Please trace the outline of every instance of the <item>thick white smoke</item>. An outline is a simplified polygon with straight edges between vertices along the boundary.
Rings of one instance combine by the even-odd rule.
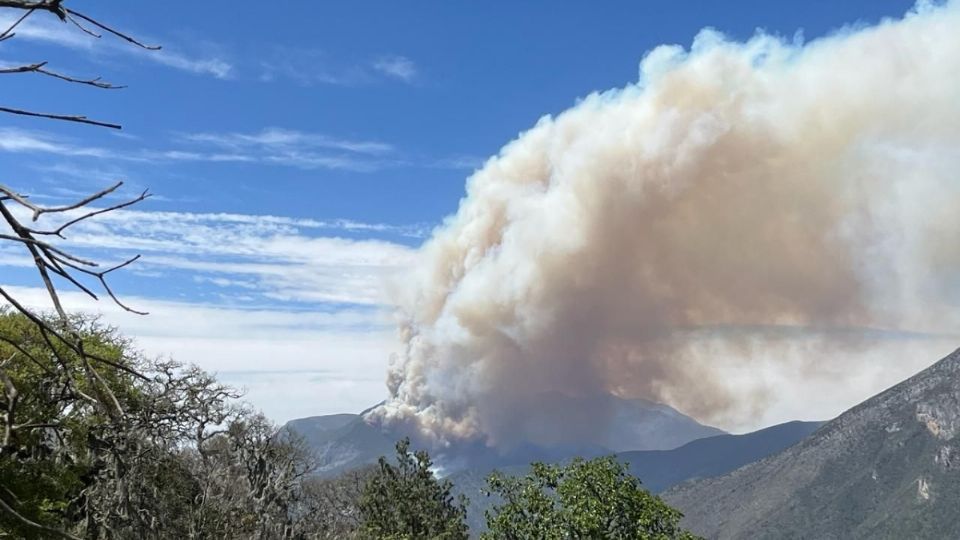
[[[468,180],[468,197],[422,249],[415,271],[397,287],[404,351],[391,364],[388,385],[392,397],[369,417],[374,421],[411,426],[440,441],[479,440],[491,445],[588,439],[601,423],[609,394],[663,401],[707,421],[748,414],[771,400],[770,377],[745,385],[725,373],[777,373],[800,377],[825,369],[854,377],[875,351],[872,343],[894,331],[954,332],[960,287],[960,1],[938,7],[922,6],[901,19],[800,45],[761,34],[746,43],[731,42],[709,29],[698,34],[689,52],[673,45],[656,48],[642,61],[638,84],[591,96],[557,117],[544,117]],[[558,405],[572,397],[585,406],[573,412]],[[842,370],[830,362],[845,357]]]

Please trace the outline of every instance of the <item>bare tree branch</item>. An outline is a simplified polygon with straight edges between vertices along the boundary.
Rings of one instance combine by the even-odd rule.
[[[25,110],[6,107],[0,107],[0,112],[18,115],[43,118],[66,121],[86,124],[115,129],[122,129],[122,125],[93,120],[81,115],[68,115],[48,113],[38,113]]]
[[[17,193],[9,188],[0,184],[0,192],[33,212],[32,220],[37,221],[40,216],[46,213],[56,213],[65,212],[83,207],[110,194],[123,185],[122,180],[115,184],[69,205],[54,207],[42,207],[34,204],[27,200],[27,197]]]
[[[66,13],[90,23],[99,28],[118,37],[142,48],[149,50],[160,50],[162,46],[156,46],[146,45],[132,37],[126,34],[116,30],[88,16],[68,8],[67,7]]]
[[[63,22],[69,22],[88,35],[94,38],[101,38],[102,36],[81,24],[81,20],[134,45],[151,51],[160,50],[160,46],[147,45],[133,37],[85,14],[63,6],[63,0],[0,0],[0,8],[9,8],[25,10],[27,11],[0,35],[0,42],[15,36],[13,30],[35,11],[46,11],[55,15]],[[120,124],[90,119],[85,116],[31,111],[12,107],[0,107],[0,112],[17,115],[79,123],[121,130]],[[88,79],[81,79],[45,69],[46,61],[17,68],[0,70],[0,73],[11,73],[34,72],[73,83],[87,85],[105,89],[117,89],[123,87],[101,81],[99,77]]]
[[[2,497],[0,497],[0,508],[15,518],[23,524],[42,532],[71,540],[81,540],[81,539],[66,532],[39,524],[23,516],[4,501]]]
[[[146,189],[138,196],[132,199],[104,208],[89,212],[65,223],[53,230],[47,231],[30,229],[33,234],[46,235],[53,235],[61,237],[64,230],[78,223],[96,216],[128,207],[143,201],[151,196]],[[52,213],[50,209],[42,213]]]
[[[68,14],[67,20],[73,24],[79,29],[85,33],[93,37],[98,39],[102,38],[102,35],[95,32],[89,29],[84,26],[73,17]]]
[[[36,10],[48,11],[64,21],[67,14],[62,5],[63,0],[0,0],[0,8],[10,8],[27,10],[31,11]]]
[[[98,77],[90,79],[80,79],[49,70],[45,68],[47,61],[9,68],[4,68],[0,69],[0,74],[31,73],[37,73],[73,83],[92,86],[104,89],[121,89],[126,87],[116,85],[103,81]]]
[[[33,13],[34,9],[30,9],[20,17],[9,27],[0,35],[0,41],[3,41],[14,36],[13,30],[28,17]]]

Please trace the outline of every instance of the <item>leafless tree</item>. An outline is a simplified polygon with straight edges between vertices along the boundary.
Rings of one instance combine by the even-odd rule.
[[[304,493],[297,514],[306,529],[312,531],[318,540],[337,540],[358,537],[361,525],[360,502],[366,483],[378,472],[375,464],[344,472],[337,477],[329,478],[312,477],[306,480],[303,487]]]
[[[315,464],[312,453],[297,435],[276,426],[238,401],[240,394],[200,369],[167,361],[150,360],[130,349],[132,345],[113,330],[85,316],[73,315],[71,322],[89,346],[115,361],[122,359],[145,377],[139,378],[124,370],[106,373],[105,380],[125,412],[120,419],[111,419],[94,403],[79,397],[55,368],[59,358],[76,365],[81,360],[68,348],[54,355],[38,327],[17,313],[0,314],[0,329],[15,337],[0,340],[0,355],[5,359],[0,391],[0,428],[4,431],[0,461],[0,532],[12,524],[17,532],[28,530],[40,537],[98,539],[234,538],[239,540],[341,538],[346,534],[329,535],[330,531],[350,532],[358,489],[319,489],[311,475]],[[9,365],[10,360],[23,360],[18,366]]]
[[[97,383],[87,392],[82,391],[76,381],[72,381],[72,392],[100,405],[113,418],[120,418],[124,413],[119,402],[103,379],[102,369],[132,369],[85,349],[78,333],[73,329],[55,280],[60,279],[95,299],[99,296],[93,289],[97,286],[119,306],[132,313],[142,313],[121,302],[106,280],[110,274],[136,261],[139,255],[115,265],[105,267],[66,249],[61,242],[74,226],[103,214],[131,206],[149,197],[147,191],[118,203],[96,206],[122,186],[124,182],[117,182],[109,187],[67,205],[51,206],[34,203],[27,194],[19,193],[8,185],[0,183],[0,217],[9,231],[0,231],[0,241],[20,246],[25,256],[32,260],[57,316],[54,320],[40,315],[0,285],[0,297],[40,327],[43,335],[55,353],[66,347],[81,359],[83,376]],[[18,15],[12,24],[0,33],[0,43],[15,38],[17,28],[32,16],[42,13],[55,17],[65,24],[69,24],[92,39],[99,39],[106,33],[145,49],[157,49],[111,27],[95,18],[65,6],[63,0],[0,0],[0,8],[17,11]],[[49,67],[49,62],[38,61],[27,64],[0,69],[2,75],[38,74],[64,82],[111,90],[121,87],[102,81],[100,77],[82,78],[64,74]],[[90,119],[83,115],[40,112],[0,105],[0,112],[43,119],[80,123],[120,130],[120,124]],[[75,370],[66,369],[66,362],[61,358],[60,366],[69,380]],[[46,224],[45,219],[54,216],[60,220],[53,224]]]
[[[130,538],[281,538],[296,539],[345,538],[357,531],[357,503],[366,473],[351,473],[343,479],[321,481],[312,477],[313,456],[301,440],[236,402],[241,395],[201,370],[172,362],[147,360],[114,331],[85,316],[70,313],[59,287],[66,284],[95,299],[104,296],[128,313],[145,314],[122,301],[107,282],[111,274],[137,261],[139,256],[106,267],[67,248],[66,237],[80,224],[136,204],[150,196],[146,191],[112,203],[124,183],[120,182],[61,207],[39,204],[36,194],[22,193],[0,182],[0,243],[17,246],[32,263],[52,305],[52,312],[38,311],[0,284],[0,296],[10,307],[0,307],[0,528],[8,522],[36,537],[83,539]],[[19,14],[7,29],[0,28],[0,44],[16,37],[17,30],[31,17],[50,16],[95,40],[108,35],[144,49],[157,50],[91,16],[65,6],[65,0],[0,0],[0,6]],[[107,91],[123,88],[97,77],[81,77],[59,71],[50,62],[39,59],[31,63],[0,68],[0,75],[48,77],[52,83],[80,84]],[[32,503],[21,498],[23,485],[4,484],[10,477],[31,480],[53,481],[52,489],[67,498],[51,517],[43,520],[26,511]],[[76,123],[118,130],[121,125],[76,114],[38,111],[0,104],[0,112],[34,119]],[[59,485],[58,471],[63,471],[65,485]]]
[[[6,288],[0,286],[0,298],[22,314],[38,327],[40,336],[50,354],[50,363],[21,348],[0,363],[0,381],[3,385],[6,418],[3,445],[0,449],[0,457],[7,458],[18,454],[17,431],[51,428],[16,421],[18,403],[26,392],[17,388],[11,375],[17,362],[29,362],[47,370],[59,393],[49,395],[53,405],[79,411],[78,402],[96,408],[111,425],[120,426],[129,422],[128,415],[109,380],[115,370],[148,381],[132,363],[122,358],[111,358],[88,348],[62,301],[57,280],[67,283],[93,298],[98,298],[97,288],[123,309],[135,313],[142,313],[122,303],[107,281],[110,274],[136,261],[139,255],[115,265],[105,267],[65,248],[62,241],[75,226],[103,214],[131,206],[150,196],[146,191],[117,203],[101,204],[122,187],[123,181],[110,186],[70,204],[55,206],[38,204],[29,194],[21,193],[4,183],[0,183],[0,221],[8,230],[0,229],[0,242],[18,246],[33,263],[50,300],[55,316],[49,317],[25,304]],[[66,6],[65,0],[0,0],[0,8],[17,14],[12,24],[0,31],[0,44],[16,38],[18,29],[32,17],[47,16],[71,26],[91,39],[99,39],[106,35],[123,40],[132,46],[152,50],[158,49],[108,25],[94,17]],[[56,70],[48,61],[39,60],[26,64],[0,68],[0,75],[49,77],[53,82],[88,86],[109,91],[121,88],[98,77],[79,77]],[[120,124],[90,118],[77,114],[39,111],[2,104],[0,113],[46,120],[76,123],[112,129],[121,129]],[[0,509],[28,525],[30,520],[20,515],[0,490]],[[19,344],[9,336],[0,336],[0,341],[17,348]]]

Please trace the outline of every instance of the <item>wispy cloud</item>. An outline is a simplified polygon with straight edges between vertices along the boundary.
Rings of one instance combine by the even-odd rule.
[[[269,57],[260,62],[260,82],[290,81],[303,86],[323,85],[356,86],[373,82],[375,79],[366,66],[338,61],[322,51],[278,46]]]
[[[376,309],[343,308],[330,311],[248,308],[212,303],[172,301],[140,296],[124,296],[125,301],[151,313],[147,316],[138,316],[125,312],[108,302],[97,302],[81,294],[66,292],[62,299],[69,310],[101,314],[106,323],[117,326],[148,354],[170,356],[179,361],[198,364],[205,369],[219,373],[222,381],[247,389],[246,398],[276,421],[319,414],[361,410],[383,399],[386,391],[383,380],[387,361],[396,348],[396,340],[388,314]],[[48,307],[46,292],[40,287],[4,287],[28,306],[41,309]]]
[[[463,155],[456,155],[447,157],[430,160],[427,165],[434,168],[443,169],[471,169],[475,170],[480,168],[487,159],[479,156]]]
[[[327,135],[272,127],[253,133],[195,133],[182,135],[184,139],[193,142],[208,143],[237,150],[255,148],[281,151],[292,148],[313,148],[343,150],[352,152],[370,154],[381,154],[388,153],[394,150],[393,146],[385,143],[373,141],[361,141],[335,138]]]
[[[170,149],[98,146],[47,132],[0,126],[0,152],[53,154],[61,156],[139,163],[174,162],[255,163],[311,170],[316,169],[344,170],[358,172],[371,172],[390,168],[417,167],[452,169],[475,169],[483,160],[472,156],[455,156],[439,158],[405,156],[391,144],[380,141],[338,138],[325,134],[299,131],[272,127],[253,132],[207,132],[174,134]]]
[[[246,388],[249,400],[276,421],[317,414],[361,410],[384,398],[383,379],[388,358],[397,350],[394,328],[384,302],[383,281],[405,269],[414,250],[385,238],[409,234],[421,228],[333,219],[329,221],[262,215],[138,211],[130,210],[104,214],[70,232],[64,244],[79,253],[107,263],[140,251],[144,258],[115,278],[114,287],[126,303],[151,314],[147,316],[133,316],[107,301],[98,302],[77,292],[64,291],[62,299],[68,309],[102,314],[105,322],[119,327],[150,355],[168,355],[220,373],[225,382]],[[45,290],[24,285],[36,282],[22,250],[0,244],[0,278],[5,288],[26,304],[37,309],[51,309]],[[342,236],[361,230],[367,239],[352,240]],[[196,288],[184,298],[183,289]]]
[[[407,82],[411,82],[417,75],[417,69],[415,63],[410,59],[406,57],[397,55],[382,57],[373,63],[373,68],[377,71],[389,77],[395,78]]]
[[[393,146],[384,142],[343,139],[321,134],[272,127],[251,133],[213,133],[209,132],[181,134],[180,139],[194,146],[207,147],[227,155],[244,156],[252,160],[309,169],[316,168],[343,169],[362,171],[376,170],[394,164],[397,159],[388,157],[395,151]]]
[[[83,222],[74,227],[63,245],[86,257],[106,262],[123,260],[134,253],[143,254],[136,268],[163,277],[169,272],[187,273],[193,281],[240,293],[250,301],[291,302],[307,305],[329,303],[359,305],[378,305],[386,302],[384,288],[388,278],[409,266],[414,250],[398,240],[425,235],[426,227],[365,223],[343,220],[322,221],[274,216],[124,210],[100,215],[96,221]],[[26,262],[17,252],[0,253],[0,265],[21,266]],[[73,212],[56,218],[69,219]]]
[[[29,131],[16,128],[0,128],[0,151],[19,153],[26,152],[52,153],[67,156],[78,156],[104,158],[109,156],[110,152],[100,147],[78,145],[43,132]]]
[[[234,66],[230,63],[220,58],[193,58],[165,49],[158,51],[152,51],[141,53],[142,56],[160,64],[173,68],[198,74],[206,74],[211,75],[219,79],[227,79],[233,74]]]
[[[224,163],[259,163],[307,169],[335,169],[368,172],[407,164],[400,159],[388,157],[393,148],[386,143],[342,140],[323,135],[276,129],[270,129],[250,134],[231,133],[221,134],[210,133],[182,134],[175,138],[180,148],[166,149],[136,148],[132,149],[110,148],[92,145],[46,132],[0,127],[0,151],[16,153],[47,153],[61,156],[86,157],[132,162],[201,162]]]
[[[216,56],[198,57],[190,55],[178,50],[175,44],[163,43],[164,49],[151,51],[106,38],[98,39],[88,35],[72,25],[60,21],[43,13],[35,13],[16,28],[16,38],[49,43],[67,48],[94,51],[105,54],[119,54],[134,55],[140,58],[179,70],[202,75],[209,75],[222,79],[230,77],[235,67],[229,62]],[[14,22],[18,16],[5,14],[0,16],[0,28],[6,28]]]
[[[413,82],[419,76],[419,69],[413,60],[402,55],[386,54],[372,58],[340,58],[321,50],[276,46],[261,63],[261,80],[267,82],[286,80],[305,86],[316,85],[358,86],[378,83],[387,80],[395,80],[407,83]]]

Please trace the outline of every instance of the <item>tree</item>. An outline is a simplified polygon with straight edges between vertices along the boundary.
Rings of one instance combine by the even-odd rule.
[[[93,279],[113,301],[127,311],[139,313],[121,302],[107,283],[107,275],[134,262],[139,256],[107,268],[100,268],[97,263],[77,256],[56,245],[55,240],[63,238],[66,231],[78,223],[141,202],[149,196],[146,191],[135,197],[104,207],[90,207],[120,189],[124,182],[117,182],[111,186],[67,205],[59,206],[45,206],[33,202],[28,195],[19,193],[5,184],[0,182],[0,222],[9,227],[11,234],[0,234],[0,241],[20,245],[33,262],[52,302],[53,306],[63,325],[68,318],[60,300],[54,277],[60,278],[96,299],[97,295],[88,284],[83,283],[84,279]],[[79,31],[94,39],[103,37],[98,31],[108,33],[135,46],[150,50],[159,50],[159,46],[146,45],[129,35],[115,29],[86,14],[65,6],[63,0],[0,0],[0,7],[22,12],[11,25],[0,33],[0,42],[15,38],[17,28],[37,12],[45,12],[53,15],[65,24],[71,24]],[[31,74],[43,75],[59,81],[109,90],[124,88],[104,81],[100,77],[80,78],[63,74],[50,68],[47,61],[38,61],[17,66],[0,68],[0,75]],[[120,124],[90,119],[82,115],[38,112],[14,107],[0,106],[0,113],[52,120],[78,123],[121,130]],[[34,315],[7,291],[0,286],[0,294],[7,302],[39,324],[45,322]],[[46,227],[35,225],[42,217],[60,216],[58,221]],[[56,339],[65,337],[51,327],[46,330]]]
[[[0,426],[4,434],[0,457],[0,529],[16,531],[22,538],[79,535],[94,538],[124,533],[145,539],[163,514],[178,514],[179,495],[190,490],[175,484],[185,481],[180,455],[185,446],[200,447],[216,424],[228,419],[234,393],[198,369],[169,362],[153,362],[142,357],[116,331],[88,317],[72,316],[69,322],[89,354],[97,355],[117,367],[97,377],[72,379],[63,374],[85,370],[85,359],[60,342],[49,340],[42,328],[22,314],[0,310],[0,378],[4,389],[0,402]],[[100,406],[105,398],[105,388],[124,415],[112,416]]]
[[[6,319],[0,340],[8,350],[0,360],[0,382],[3,390],[4,438],[0,454],[0,467],[8,471],[28,471],[47,462],[34,452],[48,452],[81,460],[54,463],[54,471],[76,470],[78,476],[68,484],[85,483],[91,478],[80,474],[84,457],[75,439],[87,436],[91,456],[98,445],[117,448],[131,441],[119,440],[137,433],[139,419],[124,408],[131,376],[148,383],[151,378],[138,372],[138,366],[101,340],[82,319],[68,314],[61,301],[57,283],[66,283],[97,299],[96,286],[126,311],[140,313],[121,302],[106,281],[109,274],[134,262],[138,256],[114,266],[103,267],[66,249],[58,242],[77,224],[142,201],[149,195],[145,192],[120,202],[98,206],[122,186],[121,182],[64,206],[46,206],[0,182],[0,243],[17,246],[36,269],[40,283],[50,298],[54,316],[47,316],[20,302],[10,291],[0,285],[0,302],[6,302],[38,330],[32,333],[22,326],[22,320]],[[15,38],[19,27],[31,17],[45,14],[54,17],[94,40],[108,34],[140,48],[155,49],[91,16],[65,6],[64,0],[0,0],[0,8],[18,13],[11,25],[0,32],[0,43]],[[15,523],[23,535],[71,536],[66,532],[46,524],[54,513],[64,517],[69,508],[60,506],[64,501],[41,500],[32,518],[18,510],[32,507],[13,494],[6,477],[0,493],[0,523]],[[21,65],[1,68],[0,76],[42,76],[56,82],[113,90],[120,88],[97,77],[76,77],[56,70],[46,61],[39,60]],[[119,129],[119,124],[91,119],[82,115],[33,111],[3,104],[0,113]],[[67,476],[47,475],[38,470],[35,487],[45,486],[68,491]],[[72,499],[68,505],[71,512],[79,501]]]
[[[410,439],[403,439],[396,444],[396,466],[383,457],[378,460],[378,468],[366,485],[360,502],[361,536],[367,538],[398,540],[418,540],[422,539],[453,540],[465,539],[469,536],[466,523],[466,498],[462,495],[455,500],[451,493],[453,484],[448,480],[438,480],[431,470],[432,462],[426,451],[410,452]]]
[[[322,537],[318,531],[330,529],[312,514],[324,505],[322,495],[310,486],[313,458],[299,438],[238,403],[239,394],[196,367],[144,358],[121,335],[89,318],[73,316],[71,322],[87,349],[124,368],[105,373],[103,378],[124,413],[119,419],[106,415],[91,396],[101,384],[85,379],[69,385],[55,365],[66,361],[70,370],[84,361],[62,344],[46,342],[42,329],[20,313],[0,312],[0,378],[3,390],[0,394],[0,507],[0,530],[22,538],[172,538],[301,539]],[[63,349],[54,354],[51,348],[59,345]]]
[[[131,395],[123,370],[105,373],[96,384],[87,379],[70,380],[63,373],[83,370],[82,360],[62,344],[46,340],[41,328],[24,316],[0,309],[0,378],[3,385],[0,426],[4,434],[0,454],[0,505],[0,527],[17,531],[24,537],[53,535],[67,515],[74,512],[84,489],[96,475],[94,463],[101,452],[107,450],[111,443],[97,399],[91,396],[106,387],[120,401]],[[112,338],[111,331],[75,317],[70,320],[78,329],[91,353],[119,366],[124,365],[124,342]]]
[[[503,502],[486,512],[488,530],[482,537],[489,540],[499,539],[520,540],[603,539],[686,540],[697,538],[679,527],[682,514],[642,488],[639,481],[627,473],[625,466],[610,456],[590,460],[576,458],[567,466],[533,463],[531,473],[523,477],[507,477],[496,472],[488,478],[488,495],[497,495]]]
[[[63,206],[43,206],[34,198],[0,182],[0,243],[18,247],[34,267],[51,303],[52,314],[35,311],[1,286],[0,312],[0,538],[9,533],[22,538],[314,538],[322,527],[310,513],[324,502],[308,478],[313,459],[300,440],[251,411],[234,403],[240,395],[198,368],[143,358],[114,330],[66,310],[58,287],[66,283],[96,300],[101,293],[126,311],[146,315],[123,303],[107,282],[110,274],[138,260],[139,255],[107,268],[64,247],[61,241],[78,224],[136,204],[150,196],[146,191],[122,200],[111,199],[123,185],[122,181]],[[0,8],[19,13],[6,29],[0,28],[0,43],[13,38],[29,17],[52,16],[93,40],[108,35],[144,49],[157,50],[87,14],[66,6],[67,0],[0,0]],[[96,77],[76,77],[54,69],[48,61],[38,61],[0,68],[0,75],[42,76],[53,81],[110,90],[122,88]],[[3,104],[0,113],[119,129],[119,124],[75,114],[42,112]]]
[[[288,539],[313,537],[315,524],[304,518],[307,509],[314,505],[307,499],[314,494],[306,489],[307,480],[314,467],[312,457],[301,439],[294,434],[276,427],[261,414],[243,410],[232,419],[224,431],[218,433],[192,455],[192,472],[201,486],[202,495],[194,501],[196,538],[265,538]]]
[[[4,183],[0,183],[0,228],[0,243],[18,246],[36,268],[41,285],[45,288],[57,318],[43,317],[22,303],[8,290],[0,285],[0,299],[22,313],[43,330],[45,340],[57,343],[51,349],[56,355],[66,348],[82,360],[82,372],[66,372],[61,374],[75,386],[81,386],[78,376],[90,379],[97,388],[89,393],[112,418],[122,416],[118,401],[101,373],[118,367],[86,350],[61,301],[56,282],[67,283],[94,298],[99,298],[94,289],[98,287],[118,305],[127,311],[141,313],[121,302],[107,282],[108,275],[136,261],[139,255],[117,265],[102,267],[96,262],[70,252],[59,243],[73,226],[108,212],[112,212],[141,202],[149,196],[146,192],[115,203],[97,207],[122,186],[123,182],[118,183],[64,206],[47,206],[37,203],[27,194],[19,193]],[[65,0],[0,0],[0,7],[19,13],[12,24],[0,33],[0,43],[15,38],[17,29],[29,18],[39,13],[51,14],[65,24],[71,25],[91,39],[98,39],[107,33],[134,46],[156,51],[159,47],[146,45],[129,35],[115,29],[86,14],[65,6]],[[0,75],[37,74],[57,81],[109,90],[123,88],[103,81],[100,77],[84,78],[64,74],[51,68],[48,61],[38,61],[0,69]],[[120,124],[90,119],[83,115],[39,112],[16,107],[0,106],[0,112],[19,116],[84,124],[120,130]]]

